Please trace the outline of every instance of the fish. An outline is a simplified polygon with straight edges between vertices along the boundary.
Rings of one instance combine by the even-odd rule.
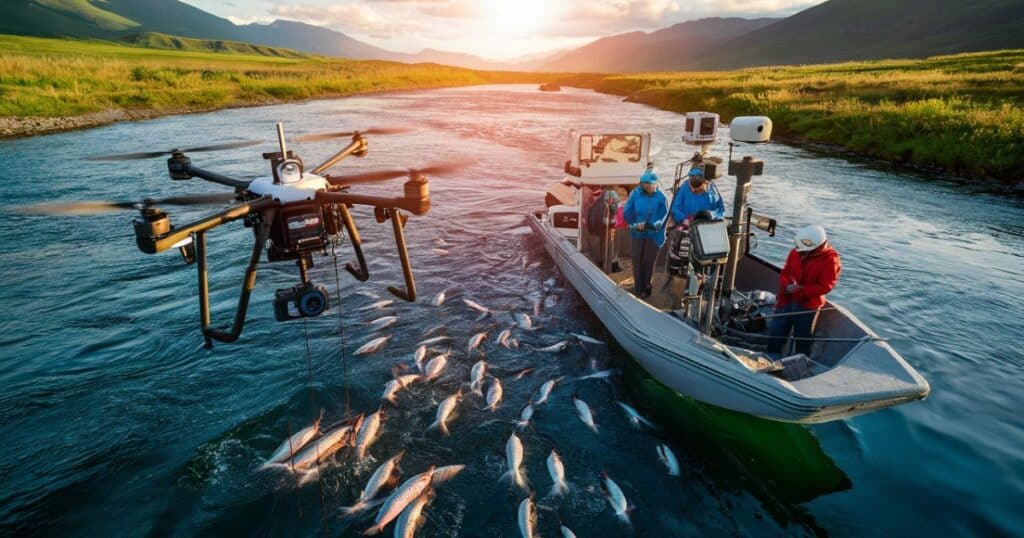
[[[432,327],[423,333],[422,336],[424,338],[428,337],[433,334],[442,331],[446,329],[446,324],[441,324]]]
[[[601,485],[607,499],[617,517],[624,523],[628,525],[630,522],[628,511],[631,509],[622,491],[619,487],[610,477],[606,471],[601,471],[602,480]]]
[[[398,322],[398,316],[383,316],[367,323],[373,326],[374,330],[381,330],[391,326]]]
[[[447,256],[449,253],[449,251],[444,249],[439,248],[435,248],[431,250],[436,254],[440,256]]]
[[[646,426],[652,429],[658,429],[656,425],[649,420],[640,415],[636,409],[625,403],[620,401],[616,403],[624,409],[632,426],[636,429],[639,429],[641,423]]]
[[[356,434],[355,447],[357,460],[361,460],[365,455],[370,446],[376,441],[384,415],[383,408],[366,417]]]
[[[492,311],[486,307],[472,300],[463,298],[462,300],[466,305],[475,310],[484,314],[490,314]]]
[[[535,369],[532,367],[525,367],[514,374],[513,378],[517,380],[521,379],[527,375],[532,374]]]
[[[354,293],[373,299],[378,299],[379,295],[376,293],[371,291],[365,290],[359,290]]]
[[[359,311],[365,311],[379,309],[387,307],[393,304],[395,300],[389,299],[381,300],[365,306],[359,309]]]
[[[561,352],[565,350],[569,347],[569,341],[564,340],[551,345],[541,348],[535,348],[534,351],[556,353]]]
[[[581,421],[596,433],[599,431],[594,421],[592,410],[586,402],[580,399],[574,394],[572,398],[578,416]]]
[[[462,398],[461,389],[455,393],[442,400],[438,406],[435,416],[435,421],[428,427],[428,431],[436,429],[440,431],[441,434],[445,436],[449,435],[449,431],[447,422],[451,417],[455,410],[457,404]]]
[[[526,330],[532,330],[535,328],[531,317],[525,313],[515,312],[513,315],[517,324],[521,329]]]
[[[427,345],[419,345],[414,353],[414,362],[418,370],[422,372],[423,368],[422,362],[425,357],[427,353]]]
[[[560,531],[563,538],[577,538],[574,532],[570,529],[564,525],[560,525]]]
[[[520,414],[519,419],[515,424],[517,428],[521,430],[526,428],[529,424],[531,419],[534,412],[534,408],[531,403],[528,402],[522,409]]]
[[[423,376],[416,374],[407,374],[394,378],[399,382],[401,387],[405,388],[420,380]]]
[[[428,361],[424,368],[424,375],[425,381],[432,381],[441,375],[447,363],[447,354],[441,354]]]
[[[378,512],[373,525],[364,531],[363,535],[374,535],[379,533],[393,520],[412,502],[430,488],[435,467],[432,466],[427,470],[410,478],[395,490],[388,498]]]
[[[467,349],[467,353],[471,353],[475,350],[478,350],[483,341],[487,336],[487,332],[486,331],[475,334],[470,340]]]
[[[585,380],[590,379],[602,379],[611,377],[617,375],[621,373],[618,369],[610,369],[586,375],[576,378],[577,381]]]
[[[549,496],[556,497],[561,496],[568,492],[568,486],[565,481],[565,474],[564,465],[559,455],[555,450],[552,449],[546,461],[548,471],[553,483]]]
[[[388,335],[375,338],[369,341],[357,349],[354,353],[354,355],[365,355],[373,353],[377,351],[387,343],[392,337]]]
[[[574,337],[578,340],[582,342],[599,345],[604,345],[605,342],[583,334],[575,333],[568,333]]]
[[[482,410],[494,411],[501,402],[503,395],[503,388],[500,382],[501,381],[494,377],[487,393],[487,406]]]
[[[397,454],[380,465],[370,477],[365,487],[360,493],[355,503],[351,506],[343,507],[339,510],[343,516],[347,516],[361,512],[371,506],[370,502],[375,499],[383,487],[389,483],[393,474],[398,470],[398,465],[404,454],[404,449]]]
[[[432,306],[439,307],[444,303],[446,299],[446,292],[444,290],[435,295],[431,302]]]
[[[527,491],[529,487],[528,481],[521,467],[523,462],[523,444],[513,431],[506,444],[506,458],[508,467],[508,471],[502,475],[501,479],[510,478],[514,484]]]
[[[381,396],[381,400],[397,406],[395,399],[396,395],[402,388],[401,382],[397,379],[392,379],[386,383],[383,392]]]
[[[321,409],[320,416],[314,421],[312,425],[302,429],[292,435],[287,439],[277,448],[269,459],[264,462],[260,469],[267,468],[274,464],[282,463],[293,457],[298,451],[317,436],[320,432],[320,427],[325,411]]]
[[[351,444],[353,433],[360,428],[364,418],[361,413],[352,424],[341,426],[324,433],[324,435],[308,445],[284,465],[295,470],[310,470],[317,464],[325,460],[339,450]]]
[[[479,395],[483,396],[482,389],[484,378],[486,377],[489,364],[484,360],[477,361],[472,368],[470,374],[470,388],[472,392]]]
[[[510,346],[509,340],[511,336],[511,330],[507,328],[500,332],[497,338],[498,343],[504,347],[508,349],[512,349]]]
[[[432,482],[434,486],[440,485],[450,480],[460,473],[467,466],[463,465],[449,465],[436,468],[433,473]]]
[[[534,529],[536,525],[536,513],[533,504],[532,497],[528,497],[521,502],[518,509],[518,524],[522,538],[534,538]]]
[[[418,346],[427,346],[443,342],[450,340],[450,337],[442,335],[443,336],[439,336],[426,339],[418,343]]]
[[[545,403],[549,396],[555,385],[559,382],[560,378],[554,378],[549,380],[542,384],[539,390],[538,399],[534,401],[534,405],[541,405]]]
[[[672,450],[666,444],[659,444],[656,448],[656,450],[660,460],[664,463],[668,470],[668,474],[671,476],[680,476],[680,468],[678,460]]]
[[[421,520],[422,511],[431,498],[429,491],[418,497],[403,510],[396,522],[393,536],[396,538],[413,538]]]

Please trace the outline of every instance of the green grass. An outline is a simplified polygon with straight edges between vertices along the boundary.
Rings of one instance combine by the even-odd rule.
[[[624,75],[577,75],[564,78],[561,83],[585,87],[676,112],[708,110],[720,113],[725,121],[740,115],[771,115],[778,136],[794,139],[838,145],[862,154],[887,160],[941,168],[959,175],[993,178],[1016,184],[1024,178],[1024,49],[934,57],[922,60],[896,60],[855,62],[827,65],[755,68],[724,72],[677,72]]]
[[[536,74],[480,71],[429,64],[407,64],[379,61],[358,61],[306,55],[292,57],[280,52],[268,55],[227,50],[212,52],[197,46],[187,46],[186,50],[144,48],[104,41],[55,39],[0,35],[0,117],[53,117],[72,116],[112,109],[168,113],[349,95],[375,91],[430,88],[499,83],[539,82],[549,77]]]

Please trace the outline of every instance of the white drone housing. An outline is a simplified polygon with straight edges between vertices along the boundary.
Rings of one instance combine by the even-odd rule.
[[[734,141],[750,143],[764,143],[770,140],[772,129],[772,120],[766,116],[743,116],[734,118],[730,124],[730,136]]]
[[[682,136],[682,141],[688,144],[695,145],[706,145],[714,143],[717,138],[717,130],[719,122],[719,115],[715,113],[699,111],[700,112],[686,112],[685,117],[684,132]]]

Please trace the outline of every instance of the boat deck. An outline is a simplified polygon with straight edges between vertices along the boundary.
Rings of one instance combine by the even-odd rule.
[[[659,254],[654,275],[651,296],[643,300],[654,307],[663,310],[674,310],[680,308],[679,299],[682,291],[683,281],[680,277],[673,279],[669,290],[665,290],[664,285],[668,277],[664,270],[663,254]],[[621,288],[633,293],[634,289],[634,281],[630,257],[618,258],[620,271],[611,273],[607,275]]]

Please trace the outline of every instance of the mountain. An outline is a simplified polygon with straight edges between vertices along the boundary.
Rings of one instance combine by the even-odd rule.
[[[729,69],[749,66],[822,63],[889,58],[922,57],[963,52],[1016,48],[1024,48],[1024,0],[830,0],[726,43],[704,56],[690,61],[688,68]]]
[[[561,72],[635,72],[684,69],[702,55],[729,40],[749,33],[775,23],[778,19],[707,18],[678,24],[649,33],[637,31],[601,38],[582,47],[562,53],[540,64],[537,70]]]
[[[242,40],[254,43],[305,51],[324,55],[358,59],[371,59],[403,61],[406,55],[373,46],[331,29],[294,21],[277,20],[269,24],[250,24],[236,27],[243,37]]]

